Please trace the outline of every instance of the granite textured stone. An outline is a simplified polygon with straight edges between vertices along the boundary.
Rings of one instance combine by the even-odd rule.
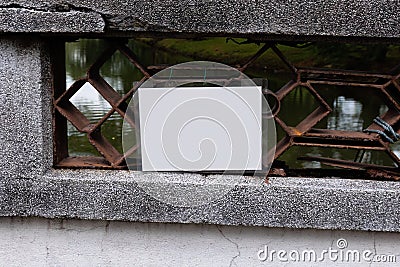
[[[330,229],[385,231],[400,231],[400,213],[398,206],[400,199],[400,184],[393,182],[363,181],[359,180],[296,178],[272,178],[267,185],[261,178],[243,178],[242,182],[237,184],[233,190],[221,198],[200,206],[190,207],[178,207],[159,201],[145,192],[136,182],[139,175],[144,179],[151,176],[153,182],[159,180],[160,185],[173,194],[174,186],[170,184],[165,184],[164,173],[139,174],[126,171],[82,170],[51,170],[39,179],[2,179],[0,183],[0,216],[37,216],[49,218],[72,218],[150,222],[199,223],[226,225],[243,225],[277,227]],[[186,187],[196,186],[200,175],[192,174],[176,174],[177,182]]]
[[[2,31],[7,32],[22,31],[27,32],[34,31],[75,33],[79,31],[103,32],[107,33],[120,32],[127,34],[150,31],[154,34],[159,33],[191,33],[241,35],[261,34],[266,38],[277,38],[289,35],[294,39],[325,37],[391,38],[399,38],[400,34],[399,19],[400,7],[398,1],[370,0],[366,1],[350,0],[346,1],[338,0],[294,0],[290,1],[270,0],[251,1],[237,0],[202,0],[198,1],[188,0],[167,0],[163,1],[143,0],[111,0],[107,1],[87,0],[74,0],[54,1],[47,0],[25,1],[0,0],[2,23]],[[14,16],[20,19],[13,19],[13,24],[6,21]],[[43,26],[41,22],[50,22]],[[106,27],[103,29],[103,21]]]
[[[99,14],[91,12],[80,12],[76,11],[64,12],[54,12],[31,10],[23,8],[0,8],[0,32],[11,32],[18,33],[22,32],[27,33],[33,33],[37,32],[44,33],[84,33],[103,32],[105,24],[102,18]]]
[[[32,178],[42,175],[52,165],[52,143],[51,138],[52,134],[51,119],[51,79],[49,59],[46,49],[45,43],[37,39],[29,38],[5,39],[0,39],[0,50],[2,55],[0,59],[0,170],[0,179],[27,177]]]

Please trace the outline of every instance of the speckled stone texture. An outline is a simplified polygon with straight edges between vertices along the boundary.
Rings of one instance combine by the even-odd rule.
[[[63,12],[49,12],[33,10],[22,8],[0,8],[0,32],[12,32],[16,33],[27,32],[32,33],[36,32],[45,33],[57,33],[62,32],[67,33],[84,33],[103,32],[104,27],[105,25],[103,20],[100,15],[92,12],[79,12],[75,11]]]
[[[388,231],[400,232],[400,212],[398,206],[400,199],[400,184],[392,182],[362,181],[334,179],[272,178],[269,184],[263,183],[262,179],[253,178],[253,182],[245,182],[250,178],[245,178],[229,193],[219,199],[197,207],[178,207],[161,202],[145,193],[135,182],[136,176],[151,176],[153,182],[158,179],[160,184],[167,190],[174,190],[175,185],[164,183],[164,173],[134,174],[124,171],[75,170],[54,170],[47,173],[40,179],[18,179],[17,173],[13,179],[3,179],[0,183],[0,216],[39,216],[49,218],[69,218],[155,222],[194,223],[300,228]],[[195,186],[200,175],[176,174],[177,182],[186,187]]]
[[[49,61],[44,43],[39,40],[25,37],[16,39],[0,38],[0,122],[0,179],[15,179],[24,177],[32,179],[43,174],[51,166],[52,156],[51,100],[50,99],[51,93]]]
[[[91,30],[98,33],[104,31],[108,33],[117,32],[133,33],[143,31],[175,33],[192,33],[244,35],[261,34],[269,38],[288,36],[298,39],[321,37],[398,38],[400,34],[399,21],[400,6],[397,1],[375,0],[362,1],[356,0],[294,0],[290,1],[272,0],[247,1],[243,0],[165,0],[161,1],[145,0],[110,0],[106,1],[90,0],[28,0],[13,1],[9,0],[0,0],[0,11],[1,30],[5,32],[29,32],[33,31],[75,33],[80,30],[84,33]],[[72,22],[73,18],[77,21],[77,26]],[[45,26],[39,22],[48,22]],[[14,18],[11,23],[7,20]]]

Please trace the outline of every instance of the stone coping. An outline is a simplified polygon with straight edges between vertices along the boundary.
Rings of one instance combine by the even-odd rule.
[[[367,0],[307,0],[282,1],[272,0],[249,1],[241,0],[203,0],[199,1],[187,0],[167,0],[163,1],[143,0],[110,0],[106,1],[88,0],[67,0],[63,1],[45,0],[21,0],[17,1],[7,0],[0,0],[0,32],[7,33],[31,33],[86,34],[90,33],[105,34],[111,34],[116,33],[134,36],[138,32],[154,34],[169,33],[205,34],[214,35],[222,34],[226,35],[245,35],[257,38],[271,38],[314,39],[320,37],[330,38],[335,37],[380,38],[400,38],[400,16],[400,6],[397,1]]]
[[[229,193],[206,204],[189,207],[176,206],[157,200],[157,196],[150,195],[145,191],[142,183],[148,183],[153,187],[161,187],[172,195],[178,187],[187,189],[202,184],[203,176],[198,174],[148,173],[108,170],[50,170],[41,177],[34,179],[19,179],[1,180],[0,187],[0,216],[38,216],[48,218],[71,218],[173,223],[200,223],[224,225],[237,225],[302,228],[383,231],[400,231],[400,214],[398,206],[400,198],[400,183],[358,180],[348,180],[336,178],[271,178],[268,184],[263,178],[251,177],[241,177]],[[227,177],[219,186],[231,186],[230,180],[239,178]],[[216,184],[204,186],[212,188]],[[173,178],[166,181],[166,177]]]

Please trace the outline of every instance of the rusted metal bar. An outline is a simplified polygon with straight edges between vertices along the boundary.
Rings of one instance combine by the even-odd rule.
[[[121,53],[125,55],[132,64],[137,67],[146,78],[150,78],[151,76],[148,71],[146,67],[139,63],[139,61],[137,57],[133,52],[132,50],[131,50],[126,46],[119,43],[115,43],[115,45]]]
[[[276,45],[271,45],[271,48],[274,52],[281,60],[289,69],[293,74],[298,75],[298,70],[285,56],[277,47]]]
[[[399,171],[397,167],[385,166],[370,164],[362,163],[351,161],[336,159],[321,157],[317,157],[303,156],[298,158],[298,160],[312,161],[316,161],[329,166],[342,168],[354,170],[365,170],[371,177],[376,178],[382,179],[400,181],[400,175]]]
[[[349,82],[331,81],[312,80],[309,80],[311,81],[307,81],[311,84],[322,84],[327,85],[342,86],[357,87],[361,87],[365,88],[367,87],[379,89],[383,88],[383,86],[381,85],[372,84],[362,83]]]
[[[311,161],[315,161],[334,167],[338,167],[352,169],[357,170],[376,169],[378,168],[382,170],[390,170],[394,171],[398,168],[390,166],[384,166],[372,164],[363,163],[345,160],[313,156],[301,156],[297,158],[300,160]]]
[[[90,76],[90,74],[94,74],[95,75],[99,73],[100,72],[100,68],[104,65],[105,62],[107,62],[117,50],[117,48],[116,47],[112,45],[108,45],[106,49],[102,52],[94,63],[90,66],[88,70],[87,75]]]
[[[252,64],[259,58],[268,50],[271,48],[271,45],[267,43],[266,42],[256,53],[256,54],[251,57],[246,63],[236,69],[240,70],[239,71],[243,72]]]
[[[108,161],[103,157],[86,156],[72,157],[71,156],[65,158],[61,161],[59,163],[56,167],[67,168],[73,168],[71,169],[78,168],[100,169],[127,169],[127,167],[123,165],[114,166],[110,165]]]
[[[391,79],[393,75],[389,74],[385,74],[370,72],[351,70],[353,71],[346,70],[334,69],[312,68],[298,68],[298,73],[301,74],[314,74],[312,75],[321,74],[325,74],[330,76],[344,76],[368,78],[374,78],[376,81],[376,78]]]
[[[52,45],[48,47],[51,57],[50,56],[51,62],[50,61],[52,80],[52,93],[53,105],[52,104],[53,115],[52,125],[53,131],[53,152],[54,150],[53,163],[54,165],[58,165],[63,159],[68,157],[68,148],[67,125],[67,119],[57,110],[55,101],[66,91],[66,81],[65,58],[65,46],[63,41],[57,41],[52,43]]]
[[[114,146],[112,146],[110,142],[101,134],[100,129],[97,130],[88,134],[90,143],[97,148],[97,149],[112,166],[118,166],[118,163],[120,163],[123,156],[116,150]]]

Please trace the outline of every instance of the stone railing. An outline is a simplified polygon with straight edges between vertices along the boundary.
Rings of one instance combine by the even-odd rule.
[[[2,55],[0,61],[0,216],[40,216],[48,218],[70,218],[191,223],[202,223],[236,225],[255,225],[275,227],[400,231],[400,213],[398,207],[400,195],[400,185],[395,182],[348,180],[336,178],[317,179],[295,178],[271,178],[267,185],[262,178],[247,179],[243,177],[240,183],[228,194],[217,201],[197,207],[176,207],[158,201],[147,195],[126,170],[53,169],[52,88],[55,79],[52,70],[56,60],[63,57],[56,54],[66,38],[91,37],[182,36],[239,36],[275,40],[352,40],[382,42],[398,42],[400,35],[399,19],[400,7],[396,1],[288,1],[244,1],[240,0],[212,1],[117,1],[70,0],[66,1],[14,1],[0,0],[0,50]],[[194,187],[203,181],[201,174],[190,174],[136,173],[145,182],[147,178],[153,183],[164,183],[166,175],[174,176],[170,183],[161,185],[172,190],[177,186]]]

